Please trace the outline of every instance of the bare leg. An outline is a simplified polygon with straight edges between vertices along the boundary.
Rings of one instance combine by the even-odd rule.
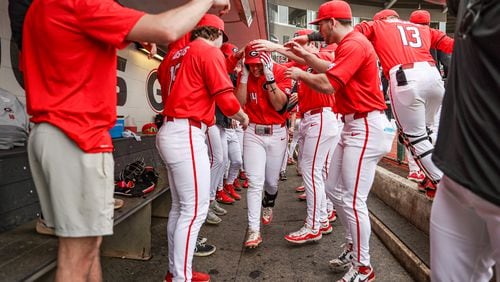
[[[65,238],[60,236],[59,240],[58,257],[56,277],[56,282],[71,281],[77,282],[82,281],[102,281],[102,277],[99,256],[99,248],[102,241],[102,237]]]

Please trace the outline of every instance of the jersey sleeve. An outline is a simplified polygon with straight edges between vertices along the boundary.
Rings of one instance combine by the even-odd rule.
[[[274,71],[275,75],[275,80],[278,87],[281,90],[288,96],[291,94],[292,84],[292,79],[288,78],[285,77],[285,72],[287,68],[280,65],[275,65]]]
[[[328,79],[336,91],[345,86],[347,83],[358,70],[365,58],[365,53],[366,51],[361,44],[355,41],[351,40],[352,41],[345,42],[343,47],[337,50],[336,56],[334,61],[331,65],[329,69],[326,73]]]
[[[202,69],[204,76],[205,84],[210,94],[210,95],[214,96],[228,91],[233,91],[233,85],[229,77],[227,72],[227,68],[224,56],[221,50],[214,47],[204,51],[205,55],[204,53],[202,64]]]
[[[362,22],[358,24],[354,27],[354,30],[363,34],[364,35],[371,41],[372,38],[374,34],[374,21],[370,21],[368,22]]]
[[[121,49],[127,46],[130,42],[126,41],[126,37],[137,22],[145,13],[140,11],[124,7],[114,1],[108,0],[77,0],[75,2],[76,16],[79,22],[79,26],[84,33],[91,37]]]
[[[439,30],[434,29],[430,28],[431,36],[431,47],[435,49],[437,49],[445,53],[452,53],[453,49],[454,41],[454,39],[448,36],[443,32]]]

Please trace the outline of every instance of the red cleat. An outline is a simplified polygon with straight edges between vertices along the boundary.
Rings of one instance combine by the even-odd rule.
[[[303,185],[301,186],[297,186],[299,187],[295,188],[295,192],[300,193],[306,192],[305,191],[305,186]]]
[[[216,199],[219,203],[226,204],[232,204],[236,201],[228,195],[223,189],[216,192]]]
[[[210,275],[206,273],[192,271],[192,277],[191,281],[196,282],[209,282],[210,280]],[[172,273],[168,272],[167,271],[167,276],[166,274],[164,282],[169,282],[173,281],[173,277]]]
[[[236,191],[240,191],[241,189],[241,185],[238,179],[235,179],[233,183],[233,186]]]
[[[249,179],[245,179],[242,185],[243,188],[247,189],[249,187],[248,180]]]
[[[300,194],[297,198],[302,201],[305,201],[306,199],[306,193],[301,193],[303,194]]]
[[[328,215],[328,221],[331,222],[332,222],[336,221],[337,217],[336,214],[336,210],[333,210],[329,212]]]
[[[234,199],[239,201],[241,198],[241,197],[235,190],[233,185],[231,184],[226,184],[224,187],[224,191],[228,194]]]
[[[247,177],[244,171],[241,170],[239,174],[239,179],[242,180],[246,180],[247,178]]]

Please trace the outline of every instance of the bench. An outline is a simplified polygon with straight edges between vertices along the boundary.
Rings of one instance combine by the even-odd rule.
[[[8,216],[5,221],[0,222],[0,271],[0,281],[34,281],[55,269],[57,257],[57,237],[37,234],[35,230],[36,218],[40,211],[38,200],[34,186],[31,179],[25,149],[21,148],[0,155],[1,179],[8,175],[9,181],[0,180],[0,214]],[[156,150],[154,136],[142,137],[141,143],[131,139],[118,139],[114,141],[115,174],[118,175],[125,165],[142,157],[148,165],[153,165],[160,175],[157,186],[154,191],[143,197],[116,197],[124,200],[124,205],[121,209],[115,210],[114,221],[114,235],[104,237],[101,251],[101,255],[124,258],[146,260],[151,257],[151,216],[167,217],[169,203],[168,182],[166,170]],[[3,207],[4,197],[13,202]],[[8,189],[13,187],[18,189],[14,191]],[[10,170],[2,170],[8,166]]]

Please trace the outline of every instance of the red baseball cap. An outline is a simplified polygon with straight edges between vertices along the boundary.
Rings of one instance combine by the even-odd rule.
[[[307,35],[312,33],[315,31],[308,29],[303,29],[296,31],[293,36],[294,37],[302,36],[303,35]]]
[[[205,14],[198,23],[196,27],[198,27],[207,26],[216,28],[222,31],[223,35],[223,42],[227,42],[228,38],[224,31],[224,22],[218,16],[211,14]]]
[[[236,53],[239,51],[238,47],[231,43],[227,42],[226,42],[222,44],[221,49],[221,50],[225,56],[226,57],[228,57],[235,53]]]
[[[318,12],[317,19],[309,23],[310,24],[317,25],[320,21],[332,18],[337,19],[352,20],[352,12],[350,7],[348,3],[344,1],[338,0],[334,0],[325,3],[320,6]]]
[[[373,16],[373,20],[381,20],[386,19],[386,18],[391,16],[395,16],[399,18],[399,14],[394,10],[390,9],[385,9],[380,11]]]
[[[409,21],[413,23],[427,25],[431,24],[430,23],[431,18],[429,12],[425,10],[416,10],[411,13]]]
[[[247,64],[255,64],[262,63],[260,59],[260,57],[263,52],[255,50],[255,48],[253,48],[251,44],[248,44],[245,49],[245,59],[244,63]]]

